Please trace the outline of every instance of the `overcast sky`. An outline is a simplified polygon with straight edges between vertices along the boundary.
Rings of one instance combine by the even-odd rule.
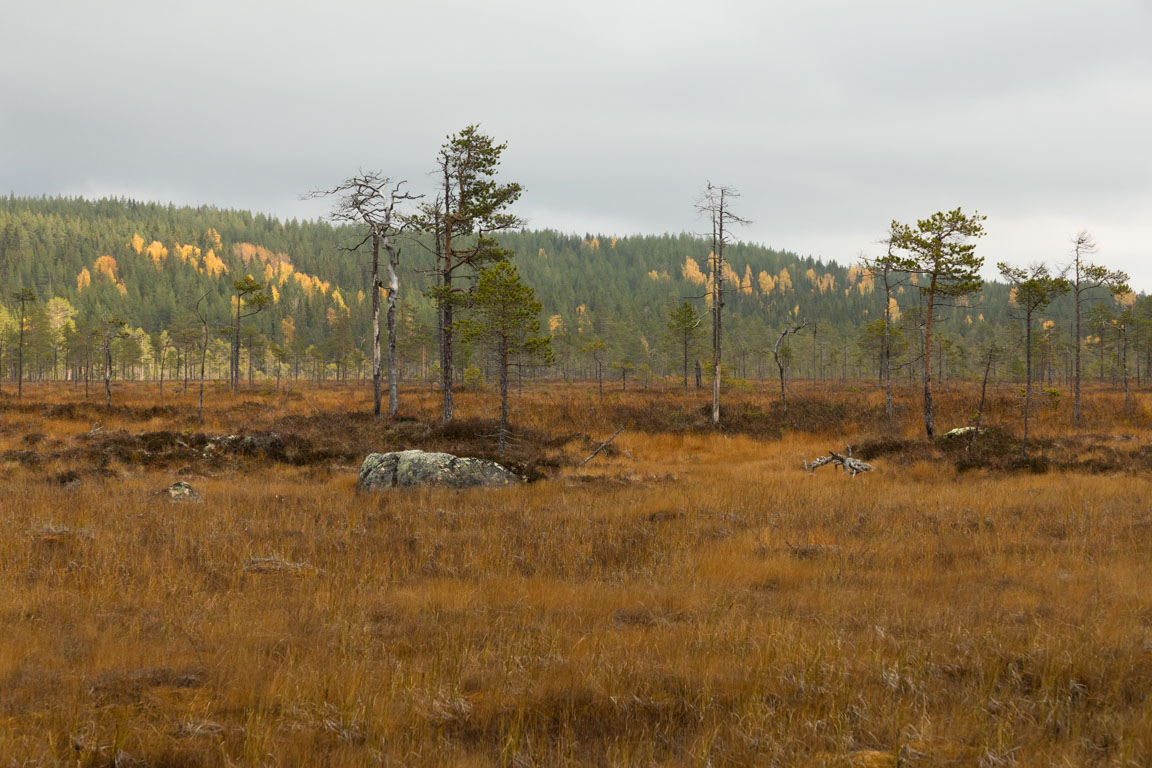
[[[995,263],[1065,262],[1072,234],[1087,227],[1099,240],[1099,262],[1130,271],[1135,287],[1152,291],[1152,2],[1148,0],[873,0],[660,2],[511,0],[480,1],[164,2],[19,0],[6,4],[0,28],[0,190],[21,195],[104,195],[253,209],[287,217],[315,218],[326,213],[326,203],[297,199],[302,192],[333,184],[361,169],[377,169],[426,190],[438,147],[447,135],[473,122],[507,145],[501,176],[526,187],[518,210],[533,227],[620,235],[705,230],[693,207],[708,179],[742,191],[736,211],[755,222],[740,233],[744,239],[845,263],[874,252],[891,219],[909,221],[958,206],[987,215],[987,234],[978,249],[993,274]]]

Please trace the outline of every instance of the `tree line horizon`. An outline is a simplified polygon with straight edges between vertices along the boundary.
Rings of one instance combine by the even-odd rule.
[[[404,379],[439,382],[445,422],[454,418],[453,389],[496,381],[506,402],[509,372],[522,364],[529,377],[581,378],[646,386],[660,378],[703,387],[703,361],[713,390],[713,420],[720,422],[720,390],[744,379],[779,378],[782,405],[792,378],[874,379],[889,390],[894,376],[923,383],[926,433],[932,437],[932,385],[959,378],[1023,380],[1026,416],[1035,378],[1073,387],[1077,421],[1083,356],[1089,356],[1093,377],[1141,386],[1152,370],[1152,309],[1148,297],[1130,292],[1125,274],[1094,263],[1095,243],[1087,232],[1076,233],[1068,251],[1047,264],[998,265],[1004,282],[983,282],[977,245],[984,217],[955,209],[910,224],[890,223],[881,252],[845,266],[735,240],[732,230],[744,220],[732,208],[737,190],[708,183],[697,206],[712,234],[615,237],[526,230],[512,208],[523,192],[519,184],[498,179],[501,145],[472,125],[447,139],[436,159],[438,184],[423,193],[381,173],[361,173],[313,194],[334,200],[330,221],[284,221],[250,212],[105,199],[0,197],[0,381],[59,380],[84,383],[122,379],[176,380],[227,379],[234,390],[261,380],[372,381],[376,415],[382,414],[382,383],[389,382],[389,414],[399,412],[398,383]],[[378,345],[382,301],[387,308],[389,363],[386,369]],[[710,314],[712,344],[701,344]]]

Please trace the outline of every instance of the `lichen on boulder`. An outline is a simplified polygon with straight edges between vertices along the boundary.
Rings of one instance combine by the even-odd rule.
[[[405,487],[434,486],[457,488],[509,486],[523,482],[521,478],[498,463],[481,459],[455,456],[451,454],[426,452],[417,449],[397,452],[369,454],[362,464],[357,485],[357,491],[386,490]]]

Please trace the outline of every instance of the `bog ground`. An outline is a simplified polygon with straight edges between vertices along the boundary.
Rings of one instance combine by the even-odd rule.
[[[1066,402],[1041,406],[1034,454],[1017,456],[1018,401],[1007,389],[992,399],[989,436],[972,447],[920,440],[913,397],[902,398],[898,426],[886,428],[880,399],[867,384],[797,391],[785,417],[765,389],[727,394],[727,431],[706,429],[707,396],[652,389],[596,396],[595,387],[538,384],[515,400],[516,437],[508,463],[534,480],[510,489],[355,494],[356,468],[366,452],[418,447],[494,458],[493,395],[459,395],[460,424],[440,428],[434,392],[404,391],[405,419],[375,423],[363,388],[207,394],[206,424],[196,423],[193,395],[150,385],[116,389],[111,411],[70,386],[30,386],[20,402],[6,392],[0,410],[0,765],[145,766],[581,765],[1136,766],[1152,762],[1151,424],[1140,393],[1130,414],[1110,389],[1088,393],[1085,429],[1070,431]],[[807,476],[800,463],[849,442],[878,469],[853,480],[827,466]],[[976,394],[955,389],[943,395],[938,420],[944,428],[966,425]],[[175,504],[155,493],[180,479],[192,483],[204,502]],[[582,468],[576,464],[621,423],[628,427],[607,451]],[[218,440],[236,434],[255,435],[264,442]]]

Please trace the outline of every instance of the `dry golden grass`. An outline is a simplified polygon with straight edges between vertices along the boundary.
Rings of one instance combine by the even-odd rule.
[[[1136,471],[1034,474],[955,469],[948,461],[880,457],[877,472],[853,479],[827,468],[806,476],[800,460],[878,432],[879,397],[864,385],[801,396],[782,432],[763,392],[731,394],[736,432],[639,430],[704,412],[699,396],[643,389],[598,400],[591,388],[547,384],[527,391],[515,414],[524,454],[535,451],[554,465],[550,479],[508,489],[458,492],[428,489],[370,496],[354,494],[356,461],[339,456],[293,463],[252,456],[187,463],[92,449],[91,421],[129,433],[295,429],[314,444],[395,447],[406,429],[438,445],[466,438],[370,421],[367,392],[336,388],[294,394],[210,394],[207,425],[195,425],[193,399],[168,393],[169,407],[157,409],[154,387],[117,392],[118,409],[51,407],[78,399],[71,387],[28,387],[24,402],[0,400],[0,766],[726,765],[931,766],[1148,765],[1152,760],[1152,593],[1149,589],[1152,481]],[[1125,452],[1152,442],[1142,399],[1134,416],[1122,415],[1112,391],[1090,394],[1087,431],[1126,435]],[[1053,444],[1071,437],[1065,404],[1040,414],[1039,436]],[[942,396],[941,426],[965,424],[972,392]],[[204,496],[201,504],[172,504],[151,493],[184,478]],[[407,413],[433,425],[439,403],[425,390],[404,393]],[[584,469],[574,465],[626,418],[634,426]],[[461,416],[490,416],[493,396],[465,393],[458,398]],[[907,399],[896,435],[917,435],[915,401]],[[1004,395],[989,414],[992,423],[1016,428]]]

